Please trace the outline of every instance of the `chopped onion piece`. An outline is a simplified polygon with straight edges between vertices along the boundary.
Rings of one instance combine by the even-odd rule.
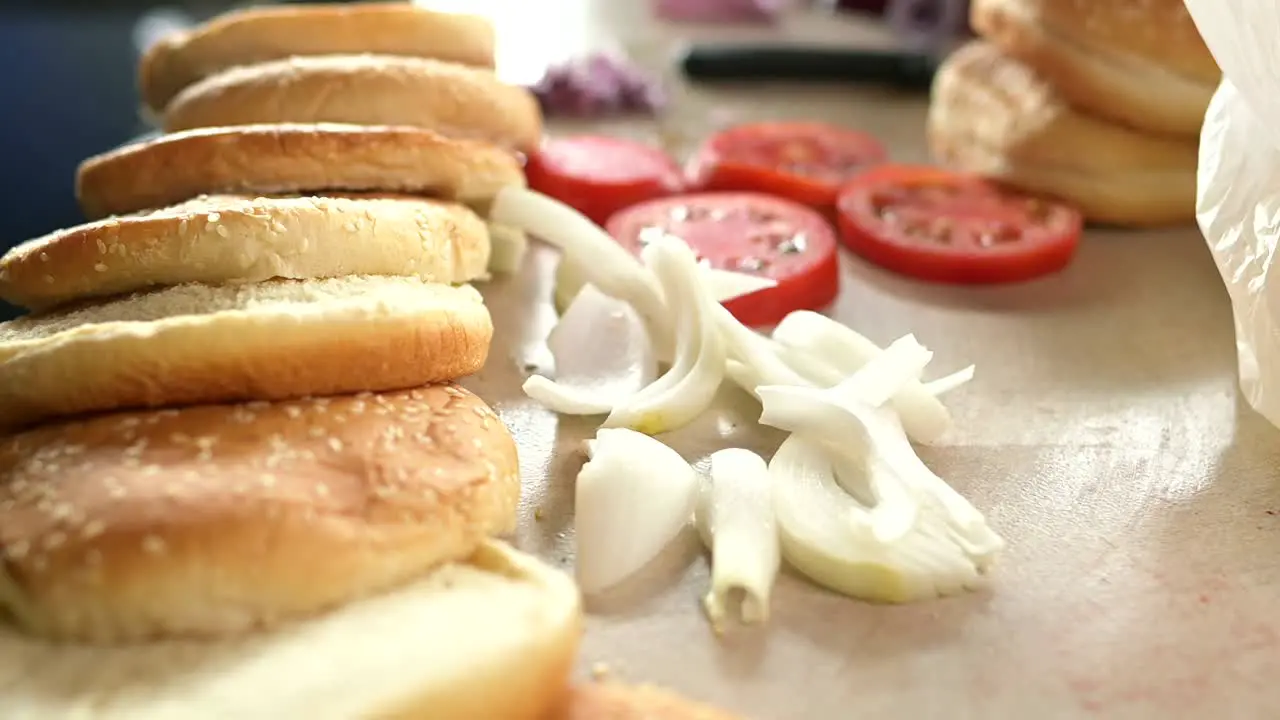
[[[577,477],[575,519],[578,583],[585,593],[600,592],[626,579],[652,561],[690,521],[697,498],[699,481],[696,471],[673,449],[649,436],[626,429],[599,429],[594,442],[587,446],[591,459],[584,464]]]
[[[937,522],[932,512],[923,512],[914,529],[894,543],[877,542],[849,522],[851,505],[867,510],[837,484],[826,447],[792,434],[779,448],[768,466],[775,483],[775,502],[782,554],[793,567],[818,584],[851,597],[883,602],[908,602],[955,594],[981,585],[981,568],[935,528]]]
[[[573,415],[606,415],[653,381],[657,373],[657,362],[643,324],[631,306],[601,293],[593,285],[586,285],[562,316],[548,338],[547,345],[555,358],[556,376],[555,381],[539,375],[529,376],[523,387],[526,394],[556,412]]]
[[[663,340],[669,337],[670,319],[658,285],[650,272],[591,220],[567,205],[538,192],[514,186],[506,186],[497,193],[490,209],[490,222],[515,226],[560,249],[566,256],[592,270],[589,281],[605,294],[628,303],[640,314],[650,332],[652,341],[659,350],[663,350]]]
[[[951,391],[971,381],[975,373],[975,365],[970,365],[965,368],[943,377],[924,383],[925,390],[936,397]]]
[[[488,268],[491,272],[505,274],[517,272],[523,263],[524,258],[527,252],[528,242],[526,234],[518,228],[491,222],[488,227],[491,251]]]
[[[762,384],[775,384],[809,386],[809,382],[786,363],[779,355],[780,347],[777,343],[745,326],[723,307],[716,308],[717,322],[723,335],[730,358],[751,368]]]
[[[789,314],[774,330],[772,338],[785,346],[823,360],[837,369],[842,376],[849,376],[883,351],[876,344],[847,326],[812,311],[797,311]],[[906,385],[893,399],[893,403],[909,436],[916,441],[927,444],[938,441],[951,427],[951,418],[947,408],[919,381]],[[953,382],[963,377],[963,371],[953,378]]]
[[[712,557],[711,587],[704,599],[704,607],[713,627],[719,632],[728,613],[728,597],[734,589],[743,591],[739,615],[744,623],[762,622],[768,619],[770,594],[780,565],[780,550],[775,518],[772,480],[767,465],[760,456],[747,449],[724,449],[711,455],[709,490],[702,523],[708,532]]]
[[[696,257],[684,241],[672,236],[665,236],[645,247],[643,254],[646,263],[658,278],[665,297],[672,307],[680,308],[676,320],[675,361],[663,376],[614,409],[604,423],[604,427],[629,427],[648,434],[655,434],[679,428],[694,420],[710,406],[723,379],[726,359],[724,341],[715,322],[716,309],[724,309],[716,303],[701,280]]]
[[[715,300],[722,303],[777,286],[776,280],[758,275],[743,273],[699,265],[699,269]],[[555,298],[558,305],[563,308],[568,306],[574,297],[587,282],[588,273],[567,257],[562,257],[558,266],[556,276]]]

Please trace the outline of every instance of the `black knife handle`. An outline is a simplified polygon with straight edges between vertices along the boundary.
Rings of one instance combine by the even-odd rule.
[[[888,85],[908,89],[928,89],[937,67],[937,60],[926,54],[888,51],[746,46],[722,46],[694,45],[683,55],[680,65],[685,76],[695,81],[751,81],[844,82]]]

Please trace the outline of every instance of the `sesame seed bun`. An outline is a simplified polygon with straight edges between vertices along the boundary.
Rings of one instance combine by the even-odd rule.
[[[576,685],[565,697],[553,715],[554,720],[738,720],[738,716],[716,708],[691,701],[669,691],[651,686],[632,686],[611,682]]]
[[[1069,104],[1087,113],[1145,131],[1191,138],[1198,137],[1208,103],[1222,75],[1181,0],[972,0],[971,13],[974,29],[1004,52],[1030,65],[1050,82]]]
[[[269,400],[408,388],[458,378],[479,370],[485,362],[492,334],[492,321],[479,293],[469,286],[456,288],[405,277],[352,276],[319,280],[278,280],[246,285],[216,286],[189,284],[0,323],[0,432],[54,418],[88,412],[260,399]]]
[[[581,632],[581,610],[577,591],[569,576],[499,542],[489,541],[466,562],[447,565],[403,589],[358,601],[311,620],[291,624],[272,632],[224,642],[158,642],[130,647],[92,647],[43,643],[0,630],[0,654],[5,660],[5,681],[0,687],[0,702],[6,720],[83,717],[87,708],[101,720],[224,720],[228,718],[272,718],[416,720],[439,717],[454,720],[542,720],[563,694]]]
[[[77,175],[77,196],[88,219],[163,207],[202,195],[223,193],[265,195],[318,194],[357,191],[391,192],[424,195],[467,203],[488,202],[503,186],[526,184],[520,163],[513,154],[483,142],[451,139],[426,129],[406,127],[367,127],[338,124],[283,124],[194,129],[137,142],[84,161]]]
[[[927,138],[934,157],[948,166],[993,178],[1034,193],[1055,196],[1077,206],[1089,221],[1126,226],[1153,226],[1194,221],[1197,145],[1194,140],[1154,135],[1080,112],[1065,101],[1054,86],[1027,64],[1008,56],[986,41],[972,41],[949,55],[935,75],[927,123]]]
[[[483,140],[504,147],[530,151],[538,145],[542,131],[541,110],[529,90],[500,82],[492,71],[421,58],[378,55],[329,55],[312,57],[298,57],[229,69],[187,87],[171,101],[164,112],[163,125],[166,133],[202,127],[235,126],[268,123],[346,123],[359,125],[423,127],[450,137]]]
[[[147,107],[158,112],[182,89],[207,76],[233,67],[298,56],[375,52],[380,54],[424,57],[482,67],[493,67],[495,39],[491,22],[477,16],[429,11],[410,3],[368,3],[349,6],[321,5],[295,5],[233,10],[192,29],[164,37],[146,51],[139,63],[139,87]]]
[[[401,584],[439,564],[468,557],[485,537],[514,531],[521,479],[514,442],[500,420],[479,398],[454,385],[441,385],[394,393],[113,414],[35,429],[0,441],[0,543],[9,587],[0,600],[25,630],[49,638],[113,642],[172,636],[216,636],[237,633],[313,612]]]
[[[468,282],[485,275],[491,249],[486,223],[470,209],[454,203],[406,197],[327,197],[255,198],[231,196],[206,196],[153,212],[102,220],[58,231],[15,247],[0,257],[0,299],[38,311],[75,301],[191,282],[218,284],[255,282],[276,278],[309,279],[357,274],[406,276],[448,284]]]

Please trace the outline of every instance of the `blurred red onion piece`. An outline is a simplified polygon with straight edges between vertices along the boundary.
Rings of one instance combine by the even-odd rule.
[[[545,115],[588,118],[623,113],[652,114],[665,105],[665,95],[657,79],[623,58],[609,53],[596,53],[550,67],[541,79],[529,88],[538,99]]]

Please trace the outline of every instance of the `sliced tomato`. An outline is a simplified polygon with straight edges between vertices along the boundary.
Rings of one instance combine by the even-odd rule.
[[[681,190],[683,180],[680,167],[661,149],[633,140],[600,136],[575,136],[549,140],[528,158],[525,170],[529,187],[570,205],[601,225],[615,212],[636,203],[673,194]]]
[[[754,193],[700,193],[651,201],[623,210],[611,218],[606,228],[622,245],[637,254],[654,237],[669,233],[685,240],[705,264],[721,269],[759,275],[776,280],[777,286],[726,302],[726,308],[745,325],[764,326],[776,324],[789,312],[799,309],[821,309],[835,300],[840,286],[836,239],[833,227],[817,212],[787,200]]]
[[[843,243],[867,260],[902,274],[931,281],[972,284],[1016,282],[1055,272],[1068,264],[1076,252],[1083,223],[1080,212],[1065,204],[1016,192],[980,178],[929,167],[885,165],[860,175],[842,189],[837,200],[838,223]]]
[[[762,192],[779,196],[823,210],[833,206],[839,186],[869,166],[885,162],[887,155],[884,145],[868,134],[831,125],[813,122],[766,122],[741,125],[724,130],[710,137],[695,154],[687,167],[686,175],[691,188],[701,190]]]

